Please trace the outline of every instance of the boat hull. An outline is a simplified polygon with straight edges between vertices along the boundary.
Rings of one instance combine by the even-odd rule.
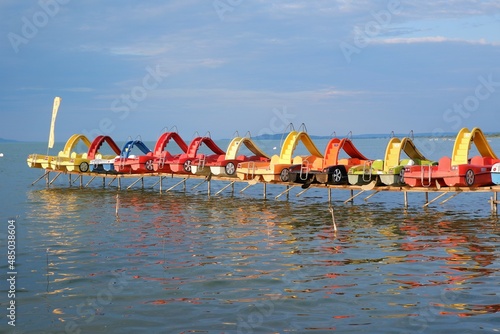
[[[349,184],[354,185],[365,185],[369,184],[375,180],[377,185],[381,185],[383,183],[381,183],[378,175],[374,175],[374,174],[370,175],[360,174],[348,174],[348,180]]]
[[[397,167],[392,168],[387,172],[380,171],[378,173],[381,183],[388,186],[400,186],[405,185],[404,174],[404,170],[405,172],[404,166],[395,166]]]
[[[348,184],[348,177],[347,170],[346,166],[342,165],[337,165],[335,166],[331,166],[327,167],[321,172],[316,174],[315,176],[318,183],[334,185]]]
[[[218,162],[213,165],[210,166],[211,173],[214,175],[219,176],[233,177],[237,177],[237,165],[243,161],[235,160],[223,160],[225,161]]]
[[[40,156],[36,154],[30,154],[27,159],[27,163],[30,168],[36,168],[51,169],[50,165],[51,157],[49,156]]]
[[[262,180],[266,182],[289,182],[289,168],[292,164],[280,164],[260,163],[256,162],[254,163],[243,163],[239,164],[236,172],[238,177],[242,180],[256,180],[254,179]]]
[[[195,175],[207,176],[211,174],[211,170],[210,167],[206,166],[191,165],[191,173]]]
[[[112,159],[95,159],[90,161],[90,170],[93,172],[97,172],[101,173],[104,172],[104,173],[108,172],[113,173],[111,172],[116,172],[114,165],[115,160],[114,158]]]
[[[493,163],[496,159],[477,157],[473,157],[470,164],[451,165],[451,158],[447,157],[442,157],[437,166],[410,166],[405,168],[405,182],[412,187],[429,186],[469,187],[487,186],[494,183],[493,178],[492,169]]]
[[[319,171],[311,170],[307,169],[309,168],[303,168],[305,167],[301,164],[297,165],[293,165],[289,167],[289,182],[292,183],[306,184],[310,184],[314,183],[316,179],[315,176]]]
[[[130,161],[131,172],[135,174],[139,174],[150,173],[154,172],[154,158],[151,156],[146,155],[148,156],[140,156]]]

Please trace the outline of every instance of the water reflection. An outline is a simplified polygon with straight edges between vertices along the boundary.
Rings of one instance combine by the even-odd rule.
[[[29,240],[33,247],[27,265],[33,274],[31,289],[37,292],[26,299],[28,307],[34,308],[38,299],[45,298],[53,328],[61,330],[71,320],[79,329],[91,331],[106,323],[121,323],[124,319],[157,331],[165,326],[164,315],[169,313],[178,323],[168,325],[171,332],[210,330],[229,331],[246,328],[255,332],[286,329],[304,332],[328,328],[346,329],[356,326],[364,330],[368,324],[390,324],[408,328],[407,318],[423,319],[430,306],[440,314],[431,321],[442,322],[439,318],[481,316],[498,312],[494,277],[498,276],[498,221],[492,218],[472,219],[465,215],[457,217],[438,210],[404,210],[388,207],[383,203],[352,205],[335,204],[335,214],[339,230],[334,232],[327,204],[320,202],[269,201],[234,197],[210,197],[179,192],[162,194],[151,191],[119,191],[119,217],[115,213],[117,192],[109,189],[45,189],[29,191],[27,217]],[[93,305],[86,300],[91,296]]]

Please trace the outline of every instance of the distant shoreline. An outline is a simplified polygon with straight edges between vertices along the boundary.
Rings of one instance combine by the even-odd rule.
[[[352,139],[381,139],[395,137],[401,138],[410,136],[407,134],[401,134],[397,133],[395,134],[361,134],[349,136]],[[412,137],[425,138],[455,138],[457,134],[450,132],[438,135],[431,133],[414,133]],[[257,140],[280,140],[285,138],[287,134],[285,132],[280,134],[265,134],[257,136],[252,137],[252,139]],[[310,135],[310,138],[320,140],[326,139],[330,139],[334,137],[342,138],[347,137],[344,135],[340,136],[328,135]],[[0,138],[0,143],[25,143],[29,142],[38,143],[43,143],[43,141],[24,141]],[[500,137],[500,132],[493,132],[491,133],[485,132],[485,135],[489,138],[496,138]],[[230,140],[233,138],[221,138],[216,140]],[[156,140],[150,140],[154,142]]]

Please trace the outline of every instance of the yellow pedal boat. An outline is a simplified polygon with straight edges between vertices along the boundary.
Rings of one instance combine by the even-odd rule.
[[[305,131],[297,131],[293,130],[286,137],[282,145],[280,155],[273,155],[269,161],[252,161],[239,163],[236,172],[238,177],[242,180],[256,180],[268,182],[288,182],[290,177],[289,172],[290,165],[301,164],[306,161],[310,164],[314,164],[317,159],[321,159],[322,164],[323,156],[309,136]],[[299,142],[302,142],[310,154],[309,156],[299,156],[293,157],[293,154]]]
[[[63,150],[59,152],[57,156],[51,159],[51,169],[58,171],[70,171],[89,172],[89,159],[87,159],[87,155],[88,149],[91,145],[91,143],[85,135],[79,134],[74,134],[67,141]],[[81,153],[73,152],[80,140],[87,148],[86,152]]]

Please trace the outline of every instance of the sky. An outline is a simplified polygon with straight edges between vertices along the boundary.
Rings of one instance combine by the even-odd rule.
[[[210,134],[215,140],[249,132],[253,136],[286,132],[293,127],[297,131],[303,123],[310,134],[325,135],[411,133],[456,133],[462,127],[479,127],[486,132],[500,132],[500,2],[496,0],[471,1],[461,0],[384,1],[315,0],[152,0],[148,1],[2,0],[0,4],[0,138],[28,141],[47,141],[54,97],[62,97],[55,129],[55,141],[64,142],[74,133],[86,134],[91,140],[97,135],[106,134],[121,142],[130,137],[153,142],[164,131],[177,130],[186,141],[196,135]]]

